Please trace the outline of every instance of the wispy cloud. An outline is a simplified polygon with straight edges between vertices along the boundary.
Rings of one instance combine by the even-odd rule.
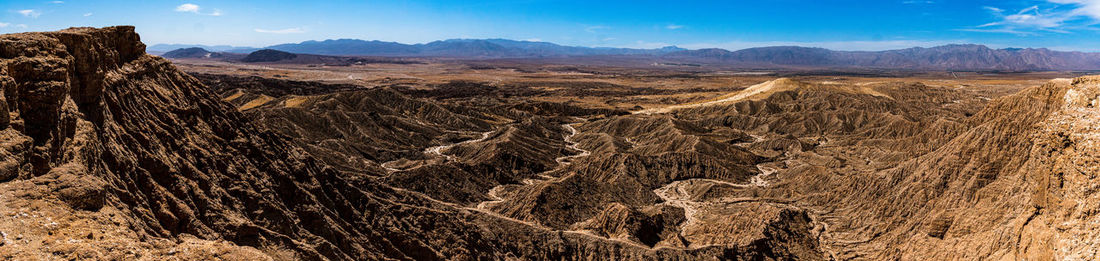
[[[1015,29],[1007,28],[994,28],[990,29],[978,28],[963,28],[959,29],[953,29],[954,31],[969,32],[994,33],[1000,33],[1013,34],[1023,36],[1031,36],[1038,35],[1038,33],[1029,31],[1023,31]]]
[[[83,14],[84,17],[88,17],[93,15],[93,13],[89,13],[91,12]]]
[[[1057,4],[1062,4],[1075,6],[1073,10],[1069,11],[1069,14],[1075,16],[1086,16],[1092,19],[1096,20],[1100,20],[1100,0],[1048,0],[1049,2]]]
[[[55,4],[64,4],[64,1],[50,1],[50,3]]]
[[[258,28],[254,29],[254,31],[260,33],[281,34],[289,34],[302,33],[306,32],[305,30],[299,27],[294,27],[296,28],[290,28],[275,30],[262,29]]]
[[[25,24],[13,24],[5,22],[0,22],[0,28],[7,28],[11,27],[18,28],[27,28],[29,27]]]
[[[213,11],[209,13],[201,13],[201,7],[198,5],[190,3],[186,3],[178,6],[175,9],[176,12],[182,12],[198,14],[203,15],[216,16],[220,16],[224,13],[219,9],[213,9]]]
[[[587,26],[583,29],[587,32],[592,33],[596,33],[600,30],[609,29],[609,27],[600,25],[597,25],[593,26]]]
[[[542,39],[538,38],[528,38],[530,39],[525,39],[521,41],[536,42],[542,42]]]
[[[683,26],[682,25],[670,24],[666,26],[665,27],[665,28],[671,30],[675,30],[683,28]]]
[[[905,0],[907,1],[902,1],[903,4],[933,4],[936,2],[934,1],[927,1],[915,0]]]
[[[18,13],[26,17],[37,18],[41,15],[41,12],[31,9],[27,9],[25,10],[21,10],[15,11]]]
[[[1026,27],[1044,29],[1057,28],[1063,26],[1063,23],[1069,18],[1065,13],[1049,12],[1042,12],[1038,6],[1032,6],[1010,15],[1005,15],[1001,12],[996,12],[996,14],[1001,16],[1002,20],[981,25],[977,27],[988,27],[1004,25]]]
[[[1021,9],[1013,13],[999,7],[988,6],[982,7],[998,20],[968,28],[956,29],[958,31],[1014,34],[1024,36],[1038,35],[1043,32],[1050,33],[1070,33],[1076,30],[1089,29],[1093,25],[1100,23],[1100,0],[1046,0],[1046,2]]]

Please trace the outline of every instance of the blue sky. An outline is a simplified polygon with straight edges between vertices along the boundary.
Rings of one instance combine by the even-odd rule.
[[[901,0],[854,1],[836,0],[710,1],[549,1],[532,0],[502,1],[255,1],[94,1],[4,0],[0,5],[0,32],[43,31],[79,26],[135,25],[147,44],[168,43],[251,46],[264,46],[281,43],[343,38],[419,43],[452,38],[501,38],[545,41],[568,45],[651,48],[673,45],[689,48],[719,47],[731,50],[757,46],[792,45],[822,47],[840,50],[877,50],[959,43],[977,43],[997,47],[1044,47],[1060,50],[1100,51],[1100,0],[1023,0],[999,1]]]

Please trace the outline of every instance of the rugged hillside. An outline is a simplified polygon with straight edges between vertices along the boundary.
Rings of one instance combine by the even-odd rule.
[[[1094,76],[1069,80],[1060,80],[991,101],[979,111],[972,105],[982,102],[958,91],[921,86],[872,86],[873,93],[852,94],[850,87],[776,82],[769,85],[778,90],[756,100],[682,108],[671,112],[684,119],[696,119],[704,126],[726,126],[765,134],[764,139],[747,145],[753,151],[767,155],[773,150],[783,153],[781,164],[761,166],[774,168],[763,188],[750,194],[734,185],[706,186],[686,184],[701,195],[696,201],[716,202],[748,195],[787,202],[810,209],[811,217],[823,227],[819,240],[829,255],[841,259],[1095,259],[1096,240],[1092,236],[1095,207],[1086,206],[1096,198],[1089,184],[1100,157],[1093,148],[1099,130],[1094,119],[1100,119],[1098,82]],[[767,138],[773,135],[785,135],[816,146],[807,147],[799,142],[780,142]]]
[[[74,28],[58,32],[0,35],[0,85],[3,89],[0,123],[0,178],[0,213],[6,218],[0,219],[0,256],[9,259],[272,259],[529,259],[688,259],[711,258],[736,259],[790,257],[821,258],[813,249],[772,247],[777,238],[764,236],[755,244],[725,244],[694,248],[657,248],[583,232],[555,230],[505,217],[475,207],[432,199],[421,193],[386,185],[394,176],[367,168],[352,172],[335,170],[286,138],[260,128],[194,78],[176,70],[167,60],[146,54],[132,26],[101,28]],[[500,169],[503,155],[524,156],[526,144],[552,143],[543,147],[564,147],[560,125],[538,121],[523,121],[475,141],[496,144],[491,151],[472,149],[457,145],[430,151],[443,157],[457,155],[462,166],[471,165],[475,169]],[[339,96],[309,107],[339,106]],[[548,155],[532,157],[551,165]],[[389,91],[361,95],[396,95]],[[421,114],[426,120],[441,114]],[[541,132],[543,138],[523,138]],[[486,127],[470,124],[471,129],[480,130]]]

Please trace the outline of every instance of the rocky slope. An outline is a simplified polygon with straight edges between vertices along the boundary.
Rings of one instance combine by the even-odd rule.
[[[0,178],[0,213],[1,257],[19,259],[276,259],[552,259],[666,259],[795,257],[820,258],[819,253],[766,249],[767,245],[731,245],[689,249],[657,248],[585,233],[553,230],[456,203],[440,201],[417,192],[387,185],[384,172],[369,168],[341,172],[314,158],[299,142],[260,128],[196,79],[175,69],[167,60],[146,54],[132,26],[101,28],[74,28],[58,32],[0,35],[0,85],[3,89],[0,123]],[[464,159],[498,155],[520,155],[514,142],[553,142],[561,125],[533,122],[518,122],[514,130],[500,129],[492,136],[477,141],[500,144],[492,151],[470,150],[455,146],[439,151],[440,155],[458,155],[461,163],[482,166],[507,160],[492,157],[487,164]],[[522,141],[523,131],[546,132],[544,140]],[[429,120],[441,114],[428,112],[419,117]],[[311,106],[340,106],[335,100]],[[361,95],[397,95],[383,91]],[[473,130],[487,129],[471,120]]]
[[[874,86],[875,94],[841,95],[847,89],[799,84],[756,101],[744,101],[732,104],[693,107],[672,112],[686,119],[698,119],[701,123],[785,135],[817,145],[807,150],[806,145],[770,146],[767,139],[748,145],[752,151],[766,154],[771,150],[783,151],[783,162],[771,176],[765,189],[751,193],[757,197],[787,201],[811,210],[811,217],[821,224],[820,240],[829,256],[841,259],[1094,259],[1095,243],[1091,231],[1092,207],[1085,206],[1095,198],[1088,183],[1100,156],[1091,146],[1099,132],[1093,119],[1100,118],[1096,77],[1085,77],[1072,80],[1059,80],[990,102],[980,110],[969,104],[981,102],[962,92],[919,86]],[[743,197],[747,194],[734,187],[697,187],[704,201],[719,201],[732,197]]]

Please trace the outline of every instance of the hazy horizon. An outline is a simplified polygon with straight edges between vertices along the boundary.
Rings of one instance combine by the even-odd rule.
[[[0,32],[48,31],[77,26],[135,25],[147,44],[191,44],[259,47],[312,40],[339,39],[376,40],[412,44],[451,39],[506,39],[548,42],[569,46],[637,48],[656,48],[674,46],[690,49],[719,48],[730,50],[767,46],[804,46],[849,51],[873,51],[957,44],[980,44],[995,48],[1045,48],[1064,51],[1100,51],[1100,47],[1090,44],[1100,39],[1096,25],[1100,20],[1100,1],[1079,0],[950,2],[938,1],[845,1],[830,3],[791,0],[735,3],[679,2],[675,3],[652,1],[639,2],[611,1],[598,3],[541,1],[464,3],[447,1],[362,2],[358,1],[330,1],[305,4],[291,1],[251,1],[229,2],[205,1],[122,1],[21,1],[0,2]]]
[[[945,43],[937,45],[901,47],[886,49],[864,50],[852,50],[838,49],[816,46],[799,45],[796,43],[786,43],[778,42],[773,45],[763,45],[749,46],[736,49],[729,49],[721,47],[711,47],[689,48],[675,45],[648,47],[625,47],[603,46],[581,46],[569,45],[545,41],[540,41],[522,40],[502,38],[453,38],[449,39],[442,39],[425,42],[407,43],[390,41],[381,41],[410,45],[421,45],[439,41],[462,40],[507,40],[523,42],[536,42],[556,44],[560,46],[572,47],[595,48],[615,48],[638,49],[646,50],[649,49],[658,49],[668,47],[682,48],[688,50],[713,49],[723,49],[729,51],[735,51],[755,48],[772,47],[790,47],[821,48],[833,51],[866,52],[891,51],[912,48],[930,48],[954,45],[979,45],[994,49],[1048,49],[1056,51],[1096,53],[1094,52],[1100,52],[1100,49],[1094,50],[1062,50],[1043,47],[994,46],[978,43]],[[204,44],[178,43],[168,43],[150,44],[147,46],[183,46],[175,48],[206,47],[225,47],[225,50],[242,49],[261,49],[273,46],[287,44],[299,44],[307,42],[319,42],[339,40],[380,41],[375,39],[337,38],[331,39],[322,39],[306,40],[299,42],[291,42],[260,46],[243,46],[223,44],[208,45]],[[222,51],[222,49],[208,50],[209,51]]]

